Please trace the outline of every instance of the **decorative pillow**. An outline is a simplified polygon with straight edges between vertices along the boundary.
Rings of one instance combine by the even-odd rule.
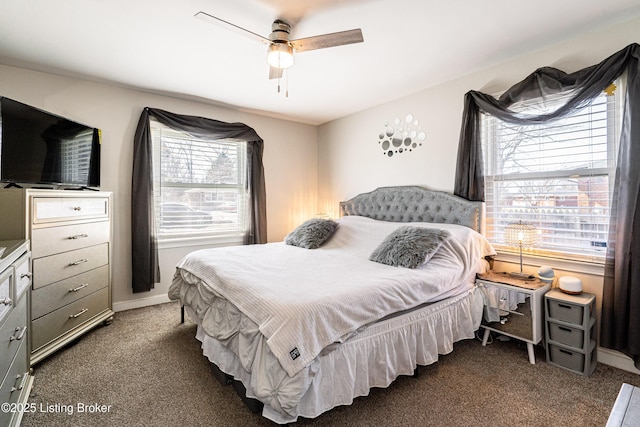
[[[303,223],[285,237],[285,243],[291,245],[309,249],[315,249],[321,246],[335,231],[338,226],[338,223],[332,220],[314,218]]]
[[[450,233],[446,230],[408,226],[403,226],[388,235],[369,257],[369,260],[393,266],[397,266],[409,268],[416,268],[428,262],[437,251],[445,240],[450,237]]]

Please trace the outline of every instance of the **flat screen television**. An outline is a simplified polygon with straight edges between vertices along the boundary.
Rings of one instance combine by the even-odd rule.
[[[4,97],[0,97],[0,181],[12,185],[47,185],[74,188],[100,188],[100,130],[75,122]]]

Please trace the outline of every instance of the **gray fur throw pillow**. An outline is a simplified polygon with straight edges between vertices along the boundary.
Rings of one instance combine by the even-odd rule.
[[[303,223],[285,237],[285,242],[286,244],[309,249],[315,249],[321,246],[335,231],[338,226],[338,223],[332,220],[314,218]]]
[[[416,268],[428,262],[437,251],[445,240],[450,237],[450,233],[445,230],[407,226],[403,226],[388,235],[369,257],[369,260],[393,266],[397,266],[409,268]]]

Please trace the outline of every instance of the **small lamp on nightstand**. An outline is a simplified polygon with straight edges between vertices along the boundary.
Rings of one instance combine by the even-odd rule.
[[[527,248],[533,245],[535,240],[535,230],[533,226],[520,221],[517,223],[512,223],[506,226],[505,231],[505,243],[510,246],[519,248],[520,258],[520,273],[514,272],[510,273],[511,276],[521,278],[528,278],[530,274],[523,273],[523,261],[522,256],[523,248]]]

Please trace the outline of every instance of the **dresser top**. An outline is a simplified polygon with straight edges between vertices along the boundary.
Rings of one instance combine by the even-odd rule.
[[[3,252],[0,256],[0,272],[5,270],[9,266],[25,252],[28,248],[29,240],[0,240],[0,252]]]

